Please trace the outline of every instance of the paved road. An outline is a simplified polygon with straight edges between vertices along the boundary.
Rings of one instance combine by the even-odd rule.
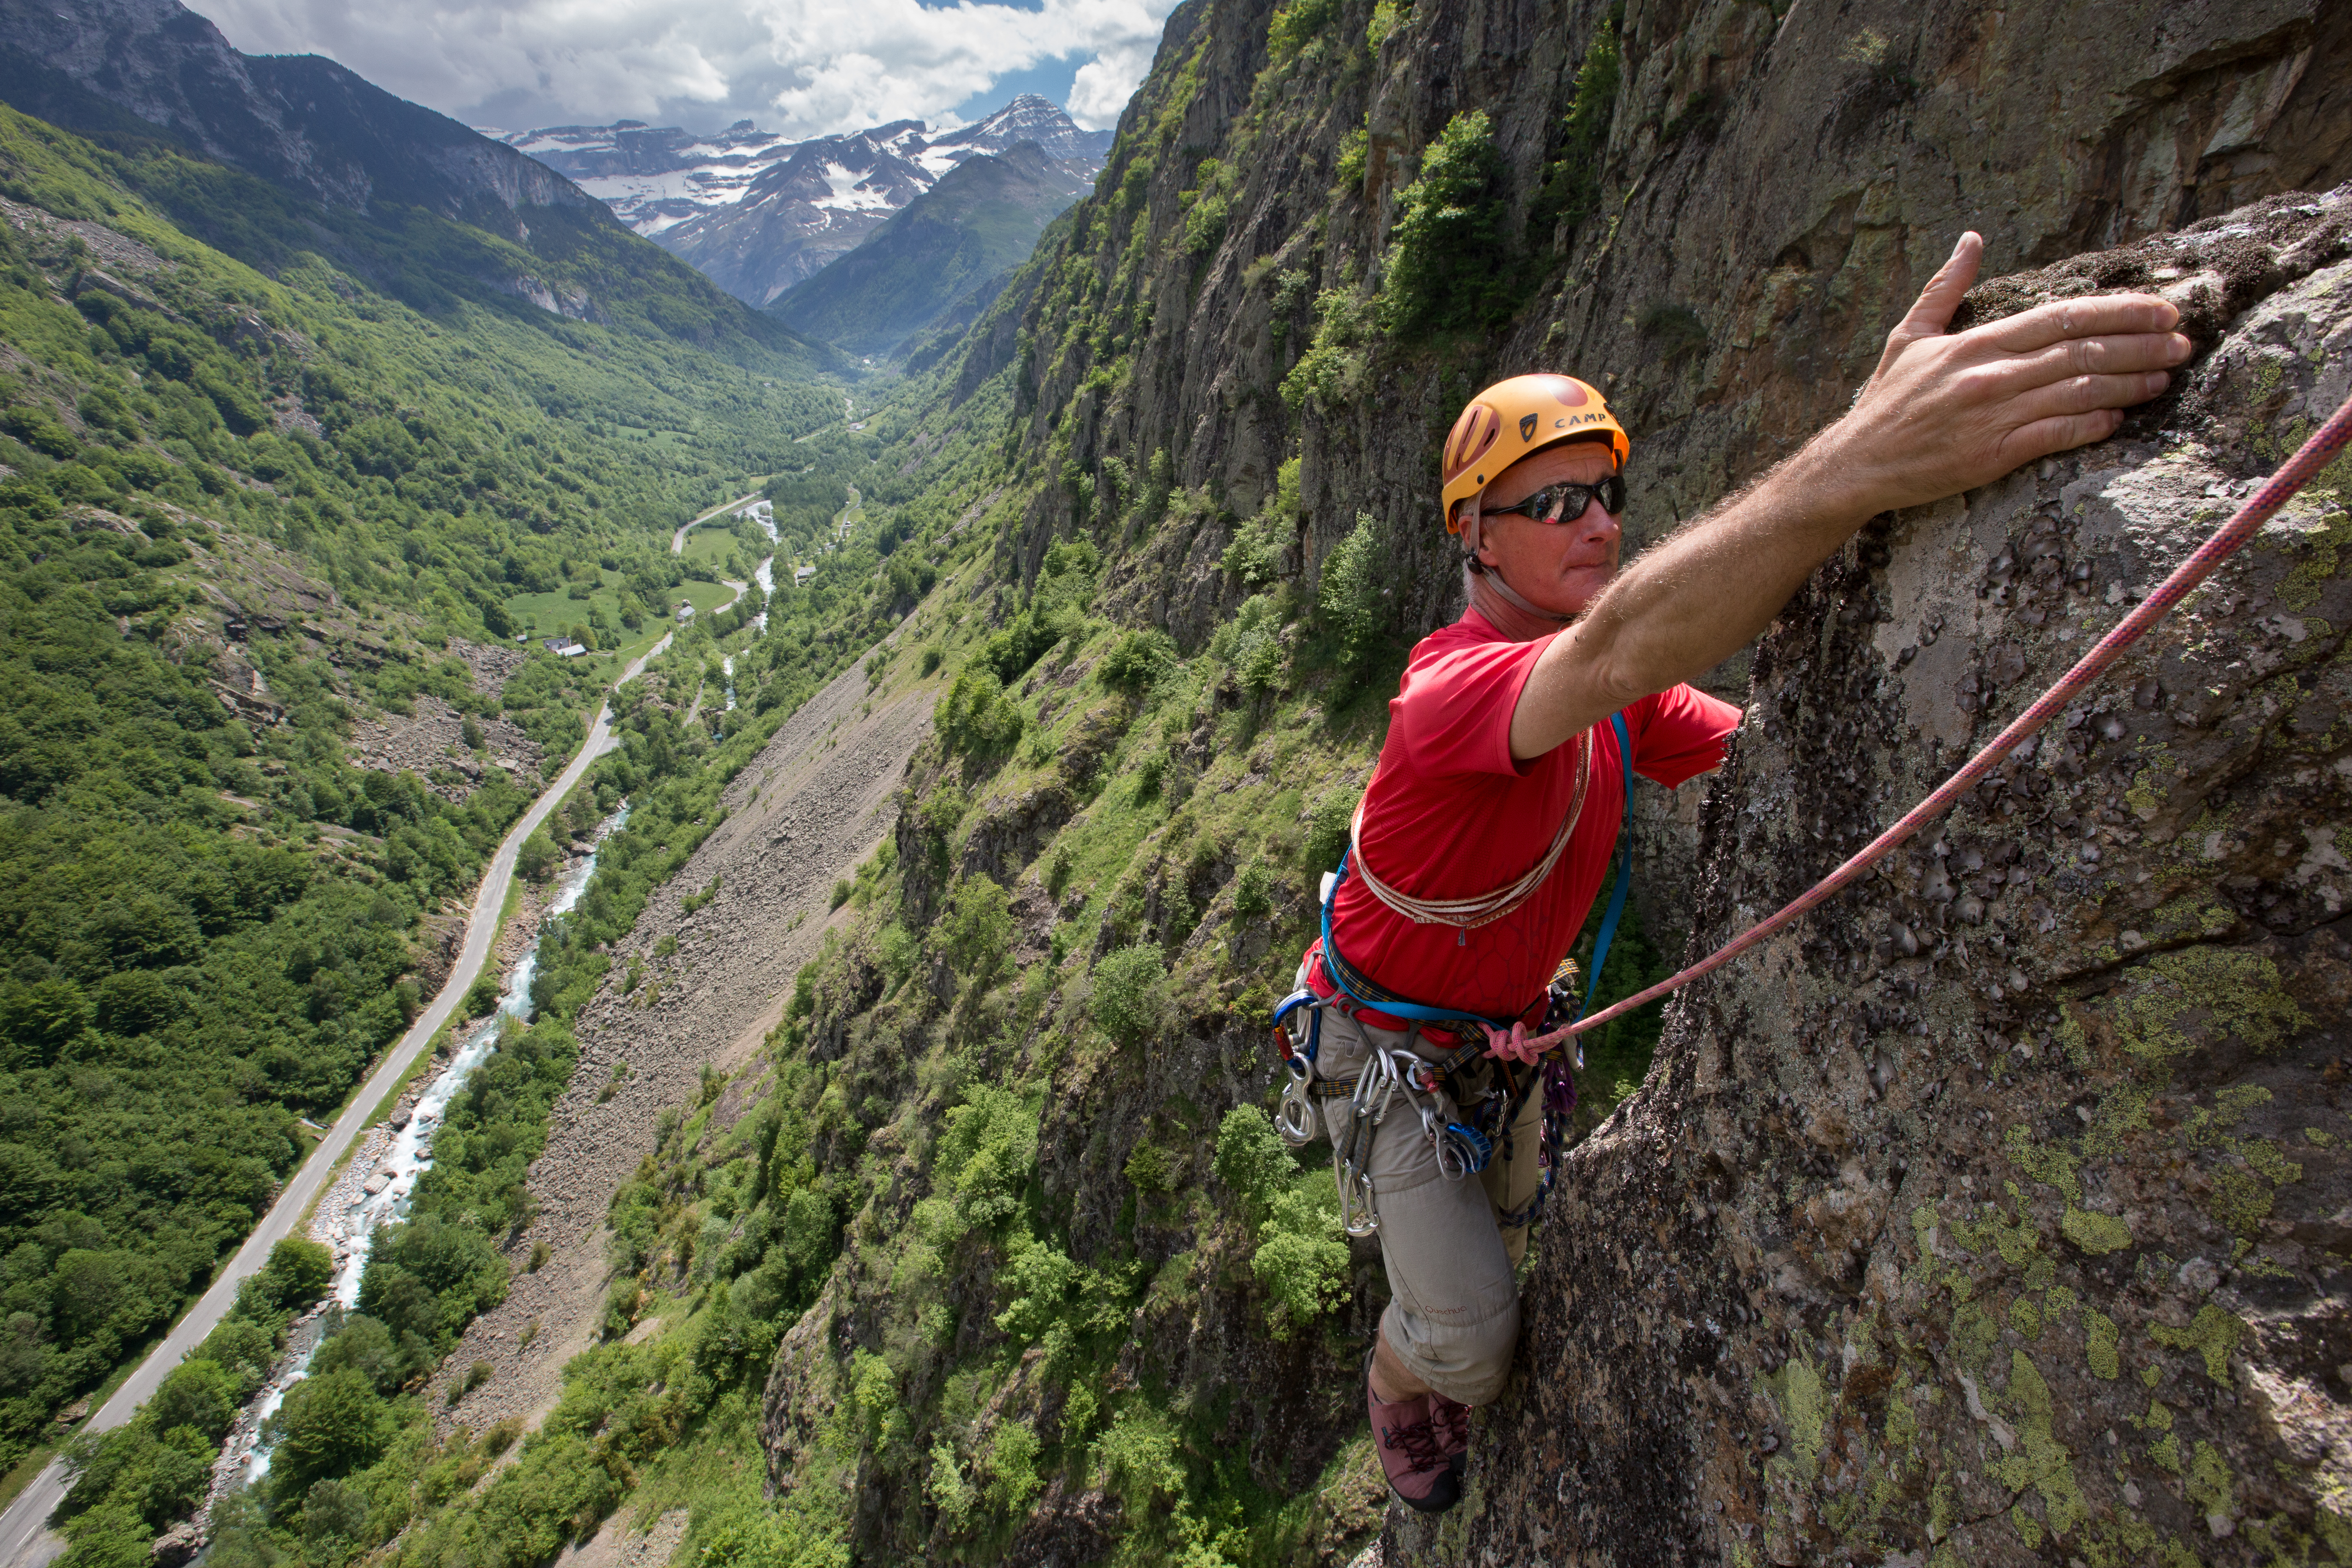
[[[688,533],[695,527],[736,508],[760,499],[761,491],[757,490],[713,508],[689,521],[675,531],[671,547],[674,553],[682,553]]]
[[[100,1409],[86,1429],[99,1433],[126,1424],[165,1376],[213,1331],[232,1303],[241,1282],[260,1269],[276,1243],[293,1234],[330,1173],[375,1110],[456,1010],[489,954],[520,847],[601,755],[615,748],[608,703],[601,707],[581,752],[514,826],[496,851],[472,904],[461,953],[438,994],[356,1093],[211,1288]],[[62,1552],[67,1542],[46,1529],[46,1521],[68,1489],[63,1466],[54,1459],[0,1515],[0,1563],[8,1568],[38,1568]],[[625,669],[614,686],[633,679],[671,641],[667,635]]]

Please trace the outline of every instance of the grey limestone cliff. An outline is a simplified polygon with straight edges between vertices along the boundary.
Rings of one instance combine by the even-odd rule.
[[[1030,440],[1088,468],[1111,455],[1137,472],[1160,447],[1233,519],[1257,510],[1291,451],[1303,458],[1291,566],[1311,582],[1318,559],[1368,510],[1393,543],[1395,631],[1412,637],[1454,613],[1460,589],[1431,500],[1436,442],[1477,384],[1534,367],[1566,369],[1603,386],[1636,437],[1633,544],[1705,509],[1843,410],[1891,327],[1964,226],[1986,234],[1989,274],[2042,263],[2185,224],[2279,190],[2328,188],[2343,176],[2352,132],[2352,14],[2304,0],[2187,8],[2143,4],[2003,11],[1976,3],[1772,6],[1738,0],[1605,5],[1535,0],[1423,0],[1366,56],[1356,6],[1290,59],[1269,59],[1267,5],[1196,0],[1172,16],[1155,74],[1128,111],[1095,208],[1108,238],[1073,242],[1057,265],[1092,272],[1091,293],[1038,291],[1042,270],[978,327],[965,384],[1087,315],[1122,314],[1120,342],[1031,356]],[[1369,301],[1419,153],[1458,114],[1489,119],[1514,310],[1496,330],[1399,346],[1370,330],[1326,331],[1343,371],[1294,416],[1276,390],[1318,338],[1317,298],[1329,289]],[[1131,557],[1130,602],[1188,641],[1204,637],[1238,586],[1212,567],[1223,538],[1164,531]],[[1219,157],[1228,214],[1214,246],[1187,243],[1190,195],[1202,155]],[[1686,867],[1690,823],[1652,815],[1643,846],[1657,864]],[[1563,145],[1581,70],[1598,51],[1617,58],[1590,76],[1582,110],[1601,129],[1591,146]],[[1034,506],[1024,564],[1071,516],[1057,490]],[[1671,872],[1647,884],[1664,925],[1687,918]],[[1563,165],[1590,184],[1582,207],[1545,195]],[[1140,266],[1119,250],[1129,220],[1153,236]],[[1133,367],[1108,389],[1096,371],[1125,353]],[[1735,696],[1744,677],[1733,667],[1715,683]]]
[[[2352,1417],[2346,1016],[2352,877],[2335,841],[2352,805],[2347,474],[2339,462],[2022,753],[1864,883],[1680,1000],[1647,1087],[1576,1152],[1532,1275],[1524,1381],[1480,1435],[1477,1496],[1444,1544],[1412,1537],[1399,1555],[1615,1563],[2276,1562],[2352,1552],[2342,1435]],[[2183,558],[2352,387],[2352,187],[2316,202],[2281,197],[2169,236],[2007,279],[1979,293],[1988,314],[2119,283],[2178,294],[2209,350],[2183,389],[2106,442],[1872,528],[1819,576],[1756,653],[1747,725],[1706,815],[1696,947],[1723,942],[1852,853],[2007,722]]]
[[[1394,635],[1414,637],[1457,609],[1459,586],[1433,506],[1436,444],[1468,393],[1505,374],[1557,367],[1602,384],[1634,433],[1635,542],[1704,510],[1840,414],[1959,228],[1990,241],[1977,320],[2063,293],[2146,286],[2179,297],[2200,350],[2181,387],[2108,442],[1871,530],[1807,589],[1747,664],[1711,678],[1750,709],[1732,762],[1706,795],[1642,808],[1643,888],[1654,930],[1690,929],[1694,956],[1795,894],[1943,777],[2210,528],[2346,389],[2345,196],[2315,196],[2352,174],[2352,13],[2296,0],[2221,5],[1760,5],[1737,0],[1426,0],[1408,9],[1196,0],[1178,11],[1093,197],[965,341],[959,389],[1017,365],[1024,448],[1047,475],[997,566],[1033,578],[1050,541],[1087,529],[1109,539],[1104,603],[1196,648],[1251,589],[1220,563],[1297,458],[1298,510],[1271,517],[1276,574],[1308,590],[1337,542],[1373,519]],[[2037,748],[1846,900],[1677,1003],[1651,1081],[1575,1155],[1535,1252],[1520,1380],[1477,1428],[1472,1500],[1439,1531],[1392,1521],[1391,1563],[2294,1562],[2347,1556],[2345,1277],[2344,932],[2345,480],[2340,465]],[[1483,112],[1499,311],[1409,337],[1377,325],[1395,225],[1445,127]],[[1271,1485],[1319,1459],[1320,1423],[1348,1423],[1342,1368],[1255,1339],[1209,1293],[1166,1375],[1241,1387],[1231,1428]],[[1167,1112],[1110,1079],[1066,1085],[1044,1132],[1049,1193],[1109,1187],[1130,1121]],[[1160,1070],[1218,1098],[1249,1099],[1258,1023],[1202,1006]],[[1099,1501],[1053,1499],[1016,1558],[1084,1555]],[[1187,502],[1126,523],[1126,487],[1163,471]],[[770,1392],[779,1455],[798,1376],[789,1352]]]

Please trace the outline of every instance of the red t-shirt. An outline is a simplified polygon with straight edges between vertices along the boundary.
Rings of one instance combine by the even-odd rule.
[[[1544,858],[1575,795],[1577,744],[1572,741],[1524,763],[1510,756],[1508,731],[1520,689],[1550,637],[1511,643],[1474,610],[1416,645],[1391,709],[1391,723],[1364,806],[1360,841],[1362,856],[1385,886],[1419,900],[1471,899],[1513,883]],[[1622,769],[1612,725],[1596,725],[1590,775],[1579,820],[1554,871],[1515,911],[1471,930],[1412,921],[1383,905],[1351,867],[1331,912],[1334,939],[1349,964],[1392,993],[1423,1004],[1538,1022],[1546,984],[1579,933],[1610,869],[1625,805]],[[1623,710],[1637,773],[1671,787],[1717,766],[1742,710],[1683,684]],[[1313,982],[1328,994],[1331,984],[1318,972]],[[1375,1025],[1402,1026],[1369,1013]]]

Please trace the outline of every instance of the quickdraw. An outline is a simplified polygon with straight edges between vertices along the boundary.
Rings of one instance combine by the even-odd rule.
[[[1372,1136],[1400,1093],[1413,1107],[1445,1178],[1457,1181],[1484,1171],[1494,1157],[1498,1138],[1508,1161],[1514,1130],[1528,1096],[1540,1087],[1545,1097],[1541,1186],[1531,1202],[1500,1218],[1506,1228],[1528,1225],[1547,1195],[1577,1100],[1575,1072],[1584,1065],[1580,1041],[1552,1048],[1524,1078],[1507,1059],[1493,1064],[1500,1082],[1472,1094],[1465,1074],[1503,1042],[1527,1037],[1524,1019],[1505,1026],[1481,1016],[1415,1003],[1393,994],[1344,961],[1333,936],[1331,910],[1357,854],[1352,826],[1350,847],[1322,887],[1320,956],[1338,994],[1327,998],[1304,986],[1278,1003],[1273,1019],[1276,1043],[1287,1072],[1275,1127],[1288,1146],[1304,1147],[1326,1131],[1327,1119],[1317,1101],[1348,1101],[1331,1133],[1344,1229],[1350,1237],[1374,1234],[1379,1223],[1369,1164]],[[1350,1016],[1366,1009],[1444,1030],[1461,1043],[1434,1060],[1410,1050],[1377,1047],[1354,1079],[1326,1079],[1318,1068],[1321,1010],[1328,1005]],[[1622,831],[1614,885],[1596,939],[1590,987],[1578,997],[1575,965],[1563,961],[1549,987],[1543,1029],[1573,1020],[1591,1005],[1627,897],[1631,877],[1630,829]],[[1493,899],[1450,901],[1445,923],[1483,924],[1518,906],[1534,889],[1525,878]],[[1584,741],[1574,805],[1563,828],[1538,869],[1545,876],[1555,867],[1581,806],[1591,747]],[[1628,805],[1632,795],[1631,740],[1622,713],[1610,719],[1617,738]],[[1395,898],[1360,869],[1377,896],[1395,908]],[[1491,913],[1479,910],[1505,897],[1509,906]]]

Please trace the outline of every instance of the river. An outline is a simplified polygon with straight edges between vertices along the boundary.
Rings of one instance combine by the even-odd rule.
[[[751,621],[754,637],[763,636],[768,624],[767,601],[774,593],[773,571],[776,556],[772,553],[758,563],[753,577],[761,590],[762,608]],[[763,500],[743,509],[741,513],[761,528],[772,544],[779,542],[779,533],[773,520],[772,504]],[[733,680],[735,655],[730,654],[721,658],[724,676],[724,710],[732,712],[738,706]]]
[[[95,1434],[127,1423],[166,1375],[203,1342],[228,1311],[243,1281],[260,1270],[275,1243],[291,1235],[380,1103],[404,1079],[418,1056],[451,1018],[489,954],[520,847],[580,781],[595,760],[615,748],[609,701],[601,706],[580,751],[502,839],[478,887],[458,958],[436,995],[369,1075],[209,1288],[103,1402],[83,1430]],[[61,1460],[53,1458],[0,1513],[0,1566],[27,1568],[52,1561],[67,1544],[47,1528],[48,1519],[68,1490],[69,1481]],[[614,689],[635,678],[672,640],[667,635],[620,673]],[[751,495],[713,509],[697,521],[757,500]],[[674,534],[674,548],[680,546],[691,521]]]
[[[509,1020],[528,1024],[540,942],[550,922],[576,907],[593,875],[602,844],[626,824],[626,802],[594,831],[591,852],[563,874],[534,938],[509,973],[496,1009],[466,1032],[449,1063],[420,1093],[405,1123],[388,1131],[388,1146],[380,1152],[368,1144],[323,1200],[310,1227],[310,1237],[333,1249],[337,1268],[329,1300],[347,1310],[357,1306],[362,1276],[375,1234],[382,1226],[406,1219],[416,1183],[432,1164],[433,1140],[451,1103],[478,1067],[494,1054]],[[261,1443],[263,1423],[278,1408],[289,1389],[305,1376],[317,1340],[306,1333],[289,1363],[239,1417],[215,1467],[215,1501],[228,1486],[249,1484],[267,1472],[269,1450]]]

